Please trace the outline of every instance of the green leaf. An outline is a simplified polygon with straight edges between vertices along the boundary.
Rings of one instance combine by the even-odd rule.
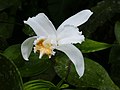
[[[112,81],[107,73],[103,67],[99,64],[87,58],[85,58],[85,72],[82,78],[79,78],[79,77],[76,71],[74,66],[70,61],[67,56],[64,55],[59,53],[58,57],[57,55],[56,58],[56,64],[55,69],[58,75],[62,78],[66,79],[67,82],[77,87],[90,87],[95,88],[101,90],[120,90]]]
[[[85,88],[81,88],[73,89],[61,89],[64,90],[99,90],[97,89],[91,88],[87,88],[83,87]]]
[[[68,88],[69,86],[69,84],[64,84],[59,88]]]
[[[84,53],[86,53],[98,51],[106,49],[112,46],[112,45],[105,43],[95,41],[88,39],[87,39],[81,44],[77,44],[76,46]]]
[[[55,88],[55,85],[48,81],[44,81],[44,80],[33,80],[33,81],[29,81],[29,82],[27,82],[24,84],[24,90],[50,90],[50,88],[53,88],[53,87]],[[51,89],[52,90],[52,89]]]
[[[42,58],[44,59],[39,59],[38,56],[33,53],[32,55],[31,53],[30,60],[26,62],[25,60],[24,65],[19,68],[20,71],[23,77],[34,76],[35,75],[42,74],[43,73],[51,67],[51,61],[48,59],[46,59]]]
[[[120,22],[116,22],[115,27],[115,34],[116,38],[120,45]]]
[[[49,81],[51,81],[55,78],[56,74],[56,73],[52,64],[50,64],[52,65],[46,68],[48,70],[46,70],[42,72],[38,75],[36,75],[30,78],[32,80],[41,79]]]
[[[29,61],[25,61],[22,57],[21,52],[21,48],[20,50],[21,46],[20,44],[16,44],[18,45],[13,45],[9,47],[4,51],[4,55],[11,60],[16,64],[22,76],[23,77],[27,77],[37,75],[44,72],[45,71],[51,66],[51,61],[47,58],[45,58],[39,59],[37,54],[33,53],[32,52],[29,58]]]
[[[120,67],[120,45],[113,45],[113,46],[110,52],[109,59],[109,63],[111,64],[111,68],[110,71],[111,69],[111,74],[110,74],[112,79],[113,79],[116,84],[120,87],[120,69],[119,71]]]
[[[22,80],[19,72],[17,68],[14,64],[13,62],[12,62],[1,54],[0,55],[0,90],[23,90],[22,87]]]
[[[22,66],[20,65],[24,65],[25,61],[23,59],[21,55],[20,44],[18,44],[10,46],[6,49],[5,50],[3,53],[6,57],[15,63],[15,64],[18,68]]]

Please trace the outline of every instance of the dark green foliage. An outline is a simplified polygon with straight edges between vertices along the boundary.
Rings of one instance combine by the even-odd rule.
[[[99,30],[97,29],[106,23],[106,22],[111,20],[114,16],[120,13],[120,5],[119,0],[104,0],[100,2],[97,4],[97,6],[91,8],[94,13],[92,17],[91,16],[91,20],[89,20],[86,24],[81,27],[81,28],[86,36],[88,37],[92,35],[96,30]]]
[[[9,38],[11,37],[14,29],[15,21],[16,11],[20,3],[20,1],[18,0],[10,0],[12,1],[8,0],[0,0],[0,28],[1,26],[0,31],[0,37]]]
[[[23,90],[22,81],[20,74],[17,68],[12,61],[11,61],[5,57],[1,54],[0,55],[0,90]]]
[[[119,76],[120,72],[120,69],[119,71],[120,65],[120,45],[114,45],[111,50],[109,58],[109,62],[111,65],[111,77],[118,86],[120,87],[120,74]]]
[[[115,35],[118,42],[120,45],[120,22],[116,22],[115,27]]]
[[[55,85],[50,82],[42,80],[32,80],[34,81],[30,81],[24,84],[24,90],[51,90],[49,89],[51,88],[55,88]],[[58,89],[51,89],[52,90],[60,90]]]
[[[16,45],[14,45],[9,47],[4,51],[4,55],[11,60],[16,64],[20,72],[23,77],[29,77],[35,75],[37,75],[47,70],[51,65],[50,59],[49,61],[48,58],[45,58],[40,60],[38,59],[38,55],[32,53],[29,59],[31,60],[27,61],[26,61],[22,58],[20,49],[20,45],[18,44]]]
[[[119,89],[111,80],[107,73],[102,66],[95,62],[87,58],[85,60],[85,72],[82,78],[79,78],[78,74],[77,74],[73,64],[70,61],[65,55],[59,53],[59,55],[56,59],[56,64],[55,69],[58,74],[61,78],[65,78],[65,80],[71,84],[76,86],[77,87],[91,87],[95,88],[99,90],[119,90]]]
[[[120,90],[118,87],[120,87],[120,44],[120,0],[63,0],[0,0],[0,52],[3,54],[0,54],[0,90],[23,90],[23,88],[26,90],[60,90],[58,89],[67,90]],[[32,52],[29,58],[29,61],[25,61],[22,57],[20,47],[21,49],[21,43],[27,38],[35,35],[34,31],[27,25],[22,22],[26,20],[30,17],[32,17],[40,13],[45,13],[51,21],[52,21],[56,28],[65,20],[69,17],[84,9],[89,9],[93,11],[93,14],[87,22],[79,27],[83,34],[86,38],[82,44],[77,44],[76,46],[83,54],[85,58],[85,73],[83,77],[79,78],[73,65],[68,58],[63,53],[57,52],[57,54],[50,59],[46,56],[41,59],[38,58],[38,53],[36,54]],[[92,60],[87,58],[92,58]]]

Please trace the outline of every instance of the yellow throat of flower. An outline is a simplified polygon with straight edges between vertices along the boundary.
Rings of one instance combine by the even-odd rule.
[[[51,45],[50,40],[44,39],[38,39],[35,44],[34,50],[35,54],[36,52],[40,53],[39,59],[40,58],[45,54],[49,56],[50,59],[52,54],[53,56],[54,54],[52,46],[52,43]]]

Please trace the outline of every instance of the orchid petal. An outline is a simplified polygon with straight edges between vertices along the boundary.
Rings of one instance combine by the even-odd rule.
[[[58,32],[60,30],[61,31],[64,25],[72,25],[77,26],[81,25],[86,22],[93,13],[94,12],[90,12],[92,11],[85,9],[87,10],[83,10],[74,15],[67,19],[58,27]]]
[[[31,37],[27,39],[22,43],[21,48],[22,55],[25,60],[29,60],[28,57],[29,57],[33,47],[33,44],[34,40],[38,37],[35,36],[33,37]]]
[[[73,43],[71,44],[75,43],[73,44],[80,43],[80,45],[83,40],[84,42],[84,34],[83,36],[81,31],[80,33],[78,28],[71,25],[72,26],[68,25],[65,25],[63,29],[63,31],[59,32],[58,35],[58,45],[65,44],[69,44]]]
[[[38,36],[47,36],[51,35],[49,36],[54,35],[55,36],[56,35],[56,31],[55,28],[52,23],[47,17],[44,13],[40,13],[34,17],[30,18],[26,21],[23,22],[29,25],[30,25],[37,35]]]
[[[62,45],[55,48],[63,52],[68,56],[75,66],[77,72],[80,77],[83,76],[84,72],[84,61],[83,56],[80,50],[75,47],[74,45],[70,44],[65,44],[67,45]]]
[[[33,29],[37,36],[45,36],[45,38],[48,34],[43,27],[40,26],[36,21],[31,18],[30,18],[26,21],[23,22],[26,24],[27,24]]]

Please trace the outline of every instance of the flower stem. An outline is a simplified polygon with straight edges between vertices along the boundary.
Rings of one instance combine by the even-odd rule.
[[[62,79],[61,80],[56,86],[56,87],[60,88],[63,83],[65,79],[64,78]]]

